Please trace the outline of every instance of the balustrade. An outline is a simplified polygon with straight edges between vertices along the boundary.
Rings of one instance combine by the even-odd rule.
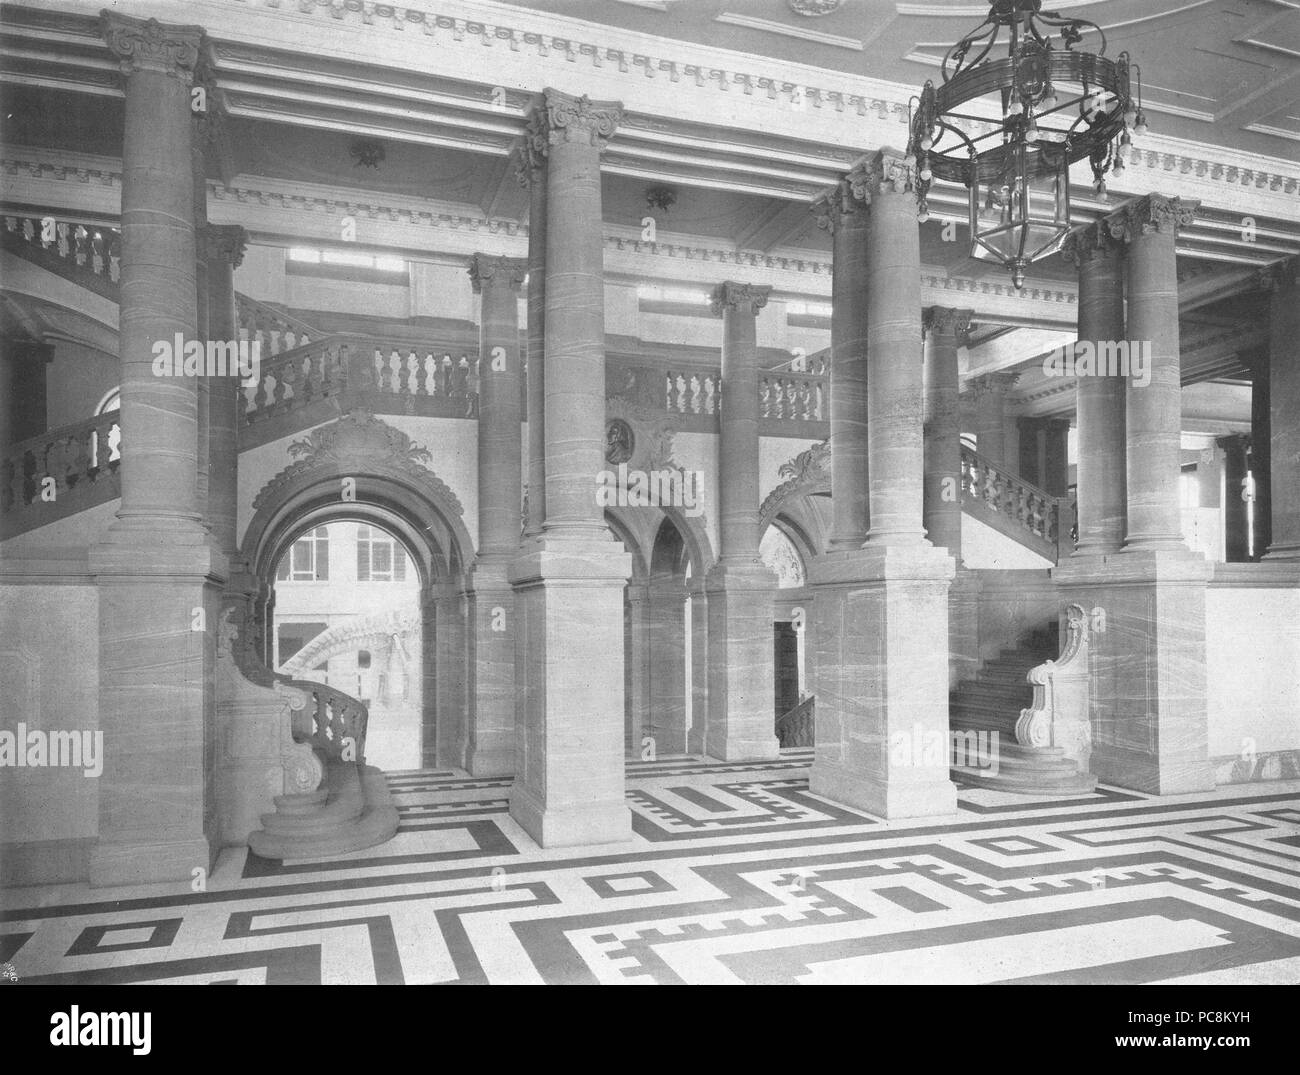
[[[964,503],[978,506],[1015,524],[1054,548],[1064,537],[1060,529],[1061,511],[1060,498],[1055,497],[1000,467],[963,444],[961,459],[961,495]]]
[[[279,678],[280,683],[302,692],[307,698],[307,706],[293,714],[295,740],[308,743],[332,760],[352,760],[360,764],[364,763],[365,740],[368,723],[368,711],[364,703],[335,688],[308,680]],[[349,739],[354,746],[351,752],[348,748]]]
[[[121,242],[120,232],[114,229],[46,216],[3,214],[0,233],[11,243],[24,244],[28,255],[36,255],[36,260],[69,279],[82,283],[92,282],[102,285],[96,290],[115,289],[119,281]]]
[[[85,421],[64,426],[16,443],[5,451],[0,477],[0,503],[6,517],[5,533],[15,532],[14,524],[48,504],[50,520],[120,495],[117,477],[121,456],[119,413],[112,411]]]

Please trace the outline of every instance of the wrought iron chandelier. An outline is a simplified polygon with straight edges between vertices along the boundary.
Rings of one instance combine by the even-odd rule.
[[[1106,201],[1106,175],[1122,175],[1134,136],[1146,134],[1147,124],[1142,108],[1140,71],[1125,52],[1114,61],[1105,57],[1105,35],[1094,22],[1041,11],[1041,0],[994,0],[986,20],[949,50],[942,63],[942,85],[927,80],[911,116],[909,151],[917,163],[921,221],[928,219],[927,194],[935,177],[968,187],[972,257],[1006,265],[1017,288],[1023,288],[1026,266],[1056,251],[1070,231],[1069,167],[1083,158],[1090,160],[1099,200]],[[970,102],[989,97],[995,101],[1001,121],[962,110]],[[1093,31],[1101,38],[1096,53],[1075,48]],[[990,56],[1006,30],[1006,56]],[[1137,78],[1137,96],[1130,89],[1131,73]]]

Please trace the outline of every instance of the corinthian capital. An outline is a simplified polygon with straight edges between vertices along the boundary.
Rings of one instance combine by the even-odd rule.
[[[711,296],[711,305],[714,316],[720,316],[726,308],[733,308],[740,312],[754,315],[767,304],[772,289],[771,285],[758,285],[725,281],[713,289]]]
[[[593,101],[585,95],[576,97],[548,87],[543,92],[543,101],[534,111],[533,115],[538,117],[538,133],[543,136],[542,148],[572,142],[591,145],[603,150],[623,116],[622,103],[613,101]]]
[[[527,115],[525,132],[514,149],[512,155],[516,177],[522,187],[529,188],[534,183],[545,165],[548,147],[547,125],[544,113],[540,105],[533,108]]]
[[[1119,255],[1121,244],[1112,234],[1106,217],[1070,233],[1062,245],[1061,256],[1068,262],[1077,267],[1096,258]]]
[[[1155,233],[1176,234],[1178,228],[1186,226],[1192,222],[1200,205],[1200,201],[1185,201],[1178,197],[1171,198],[1156,194],[1150,194],[1126,204],[1103,219],[1112,237],[1126,243],[1145,235]]]
[[[833,235],[838,224],[857,214],[865,214],[868,204],[857,195],[851,182],[847,177],[822,191],[810,204],[810,210],[815,216],[818,227],[829,232]]]
[[[523,259],[489,255],[482,253],[475,253],[470,260],[468,269],[474,293],[480,293],[488,286],[505,286],[514,291],[518,291],[527,273],[527,262]]]
[[[960,346],[964,346],[970,329],[974,310],[932,306],[923,310],[923,327],[924,331],[940,335],[954,336]]]
[[[205,260],[227,262],[234,268],[241,264],[248,241],[248,232],[240,225],[215,225],[209,224],[200,231],[199,243]]]
[[[109,49],[119,60],[121,70],[126,76],[142,69],[159,72],[178,79],[188,87],[192,83],[205,33],[200,26],[163,24],[154,19],[140,20],[105,9],[100,16],[100,29]]]
[[[916,192],[917,174],[915,158],[893,148],[885,147],[866,157],[852,168],[845,177],[853,196],[864,205],[870,205],[873,199],[883,194]]]

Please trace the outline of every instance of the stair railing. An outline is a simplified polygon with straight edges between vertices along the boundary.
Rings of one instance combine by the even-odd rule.
[[[121,248],[121,235],[117,229],[58,218],[48,214],[40,215],[0,213],[0,239],[5,247],[64,277],[115,300],[118,294]]]
[[[111,411],[86,420],[53,429],[11,445],[0,460],[0,516],[0,535],[7,537],[120,496],[119,470],[122,450],[119,412]]]
[[[963,504],[974,509],[1010,536],[1017,536],[1054,563],[1072,550],[1072,505],[1068,498],[1053,496],[963,444],[961,448],[961,494]]]

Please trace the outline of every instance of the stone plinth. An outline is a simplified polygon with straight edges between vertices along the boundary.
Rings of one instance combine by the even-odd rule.
[[[511,775],[515,762],[515,665],[516,631],[513,590],[509,580],[509,560],[480,558],[468,573],[466,591],[467,693],[471,703],[471,719],[468,724],[465,748],[465,767],[474,777]]]
[[[1081,604],[1091,621],[1091,667],[1092,773],[1103,783],[1155,794],[1177,794],[1209,790],[1215,785],[1208,759],[1206,672],[1206,585],[1211,568],[1202,556],[1185,550],[1135,552],[1067,560],[1052,572],[1063,602]]]
[[[774,641],[772,594],[777,580],[761,560],[750,563],[723,563],[714,567],[705,578],[708,607],[708,712],[703,745],[708,756],[727,761],[772,759],[779,756],[779,744],[775,734],[775,704],[773,671]]]
[[[515,735],[515,780],[510,793],[510,815],[543,847],[620,842],[631,839],[631,816],[624,800],[624,653],[622,632],[593,626],[623,624],[624,586],[631,573],[631,558],[616,541],[578,542],[570,539],[548,543],[544,539],[524,545],[511,570],[519,632]]]
[[[811,792],[885,818],[951,815],[956,812],[956,790],[949,778],[949,658],[943,641],[948,635],[948,589],[955,563],[945,550],[919,544],[908,546],[869,546],[861,550],[833,551],[815,561],[809,575],[816,597],[812,604],[811,659],[817,670],[816,754],[810,777]]]

